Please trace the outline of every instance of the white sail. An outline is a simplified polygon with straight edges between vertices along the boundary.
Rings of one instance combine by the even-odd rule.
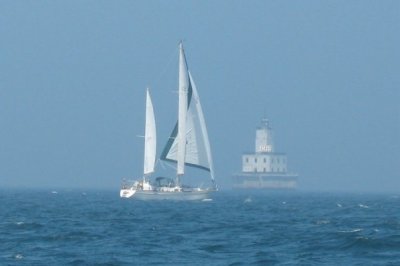
[[[187,100],[187,108],[184,112],[186,116],[184,122],[185,127],[184,130],[185,134],[184,137],[179,138],[180,126],[179,128],[180,119],[174,129],[168,142],[161,156],[161,159],[169,161],[177,162],[179,168],[180,157],[179,153],[183,151],[179,149],[181,139],[184,139],[185,149],[184,147],[184,164],[210,171],[212,180],[214,180],[213,167],[210,145],[205,122],[202,110],[198,93],[195,85],[190,73],[187,71],[188,82]]]
[[[145,125],[144,158],[144,175],[147,175],[153,173],[155,164],[156,156],[156,127],[153,106],[149,91],[147,88],[146,97],[146,120]]]
[[[178,121],[178,126],[177,141],[178,145],[177,150],[177,175],[183,175],[184,173],[185,154],[186,148],[186,120],[188,101],[188,86],[189,84],[187,67],[184,53],[182,43],[180,43],[179,64],[179,98]]]
[[[193,121],[193,128],[198,127],[198,129],[189,132],[197,132],[196,141],[197,145],[196,146],[198,151],[197,154],[198,154],[197,158],[194,158],[192,164],[202,167],[210,171],[212,180],[214,181],[214,176],[213,163],[210,145],[207,129],[199,97],[196,86],[194,82],[190,72],[189,71],[189,76],[192,87],[193,93],[188,113],[192,115],[191,121]],[[195,109],[192,112],[191,108]],[[194,151],[192,154],[196,154]],[[189,155],[189,152],[186,153]]]

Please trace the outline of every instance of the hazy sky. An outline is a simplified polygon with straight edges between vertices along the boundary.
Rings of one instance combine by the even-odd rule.
[[[231,175],[241,170],[241,153],[254,150],[255,130],[265,112],[274,130],[276,150],[288,153],[289,170],[299,174],[299,188],[309,190],[400,191],[400,1],[96,1],[3,1],[0,8],[0,187],[16,186],[39,187],[106,187],[118,189],[123,177],[140,177],[143,170],[143,139],[136,136],[143,135],[145,93],[146,85],[151,87],[158,129],[159,153],[175,123],[177,108],[178,42],[183,39],[186,50],[187,60],[200,94],[211,141],[217,180],[222,188],[229,188]]]

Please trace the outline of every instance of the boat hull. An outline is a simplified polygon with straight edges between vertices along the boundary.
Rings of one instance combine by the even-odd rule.
[[[134,189],[121,189],[120,192],[120,197],[123,198],[129,198],[133,196],[136,192],[136,190]]]
[[[122,189],[119,195],[123,198],[129,198],[141,200],[165,200],[184,201],[197,200],[201,200],[209,198],[212,191],[208,190],[190,191],[169,192],[155,191],[132,190],[130,189]],[[133,194],[132,191],[136,191]]]

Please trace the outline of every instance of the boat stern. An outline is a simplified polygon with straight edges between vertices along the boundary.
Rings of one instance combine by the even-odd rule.
[[[121,189],[120,192],[120,197],[123,198],[129,198],[131,197],[136,193],[136,189],[129,188],[127,189]]]

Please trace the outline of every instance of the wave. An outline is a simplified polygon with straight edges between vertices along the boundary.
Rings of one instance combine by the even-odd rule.
[[[323,220],[318,220],[314,223],[318,225],[328,224],[332,221],[325,219],[321,219]]]
[[[357,237],[347,239],[346,243],[341,247],[344,249],[366,250],[375,251],[384,251],[388,252],[393,251],[400,251],[400,236],[392,236],[376,238],[376,237],[359,236]]]
[[[251,203],[252,202],[252,198],[250,197],[248,197],[242,202],[247,203]]]
[[[20,260],[24,258],[22,254],[17,254],[15,256],[14,254],[14,258],[17,260]]]
[[[349,230],[337,231],[340,233],[353,233],[360,232],[364,229],[359,228],[355,228],[357,229]]]
[[[63,192],[53,197],[48,193],[26,195],[18,201],[12,193],[0,210],[0,235],[2,239],[0,250],[0,265],[105,265],[211,265],[268,265],[272,264],[289,265],[324,265],[385,264],[385,259],[390,262],[400,262],[400,206],[399,201],[383,197],[329,195],[320,197],[297,194],[259,194],[255,195],[227,193],[216,194],[211,203],[188,203],[121,201],[114,194],[89,193],[83,198],[80,193]],[[253,199],[249,205],[244,202],[248,198]]]
[[[10,228],[8,229],[21,230],[30,230],[39,229],[45,226],[41,223],[35,222],[19,221],[15,221],[17,222],[11,222],[5,223],[6,227]]]

